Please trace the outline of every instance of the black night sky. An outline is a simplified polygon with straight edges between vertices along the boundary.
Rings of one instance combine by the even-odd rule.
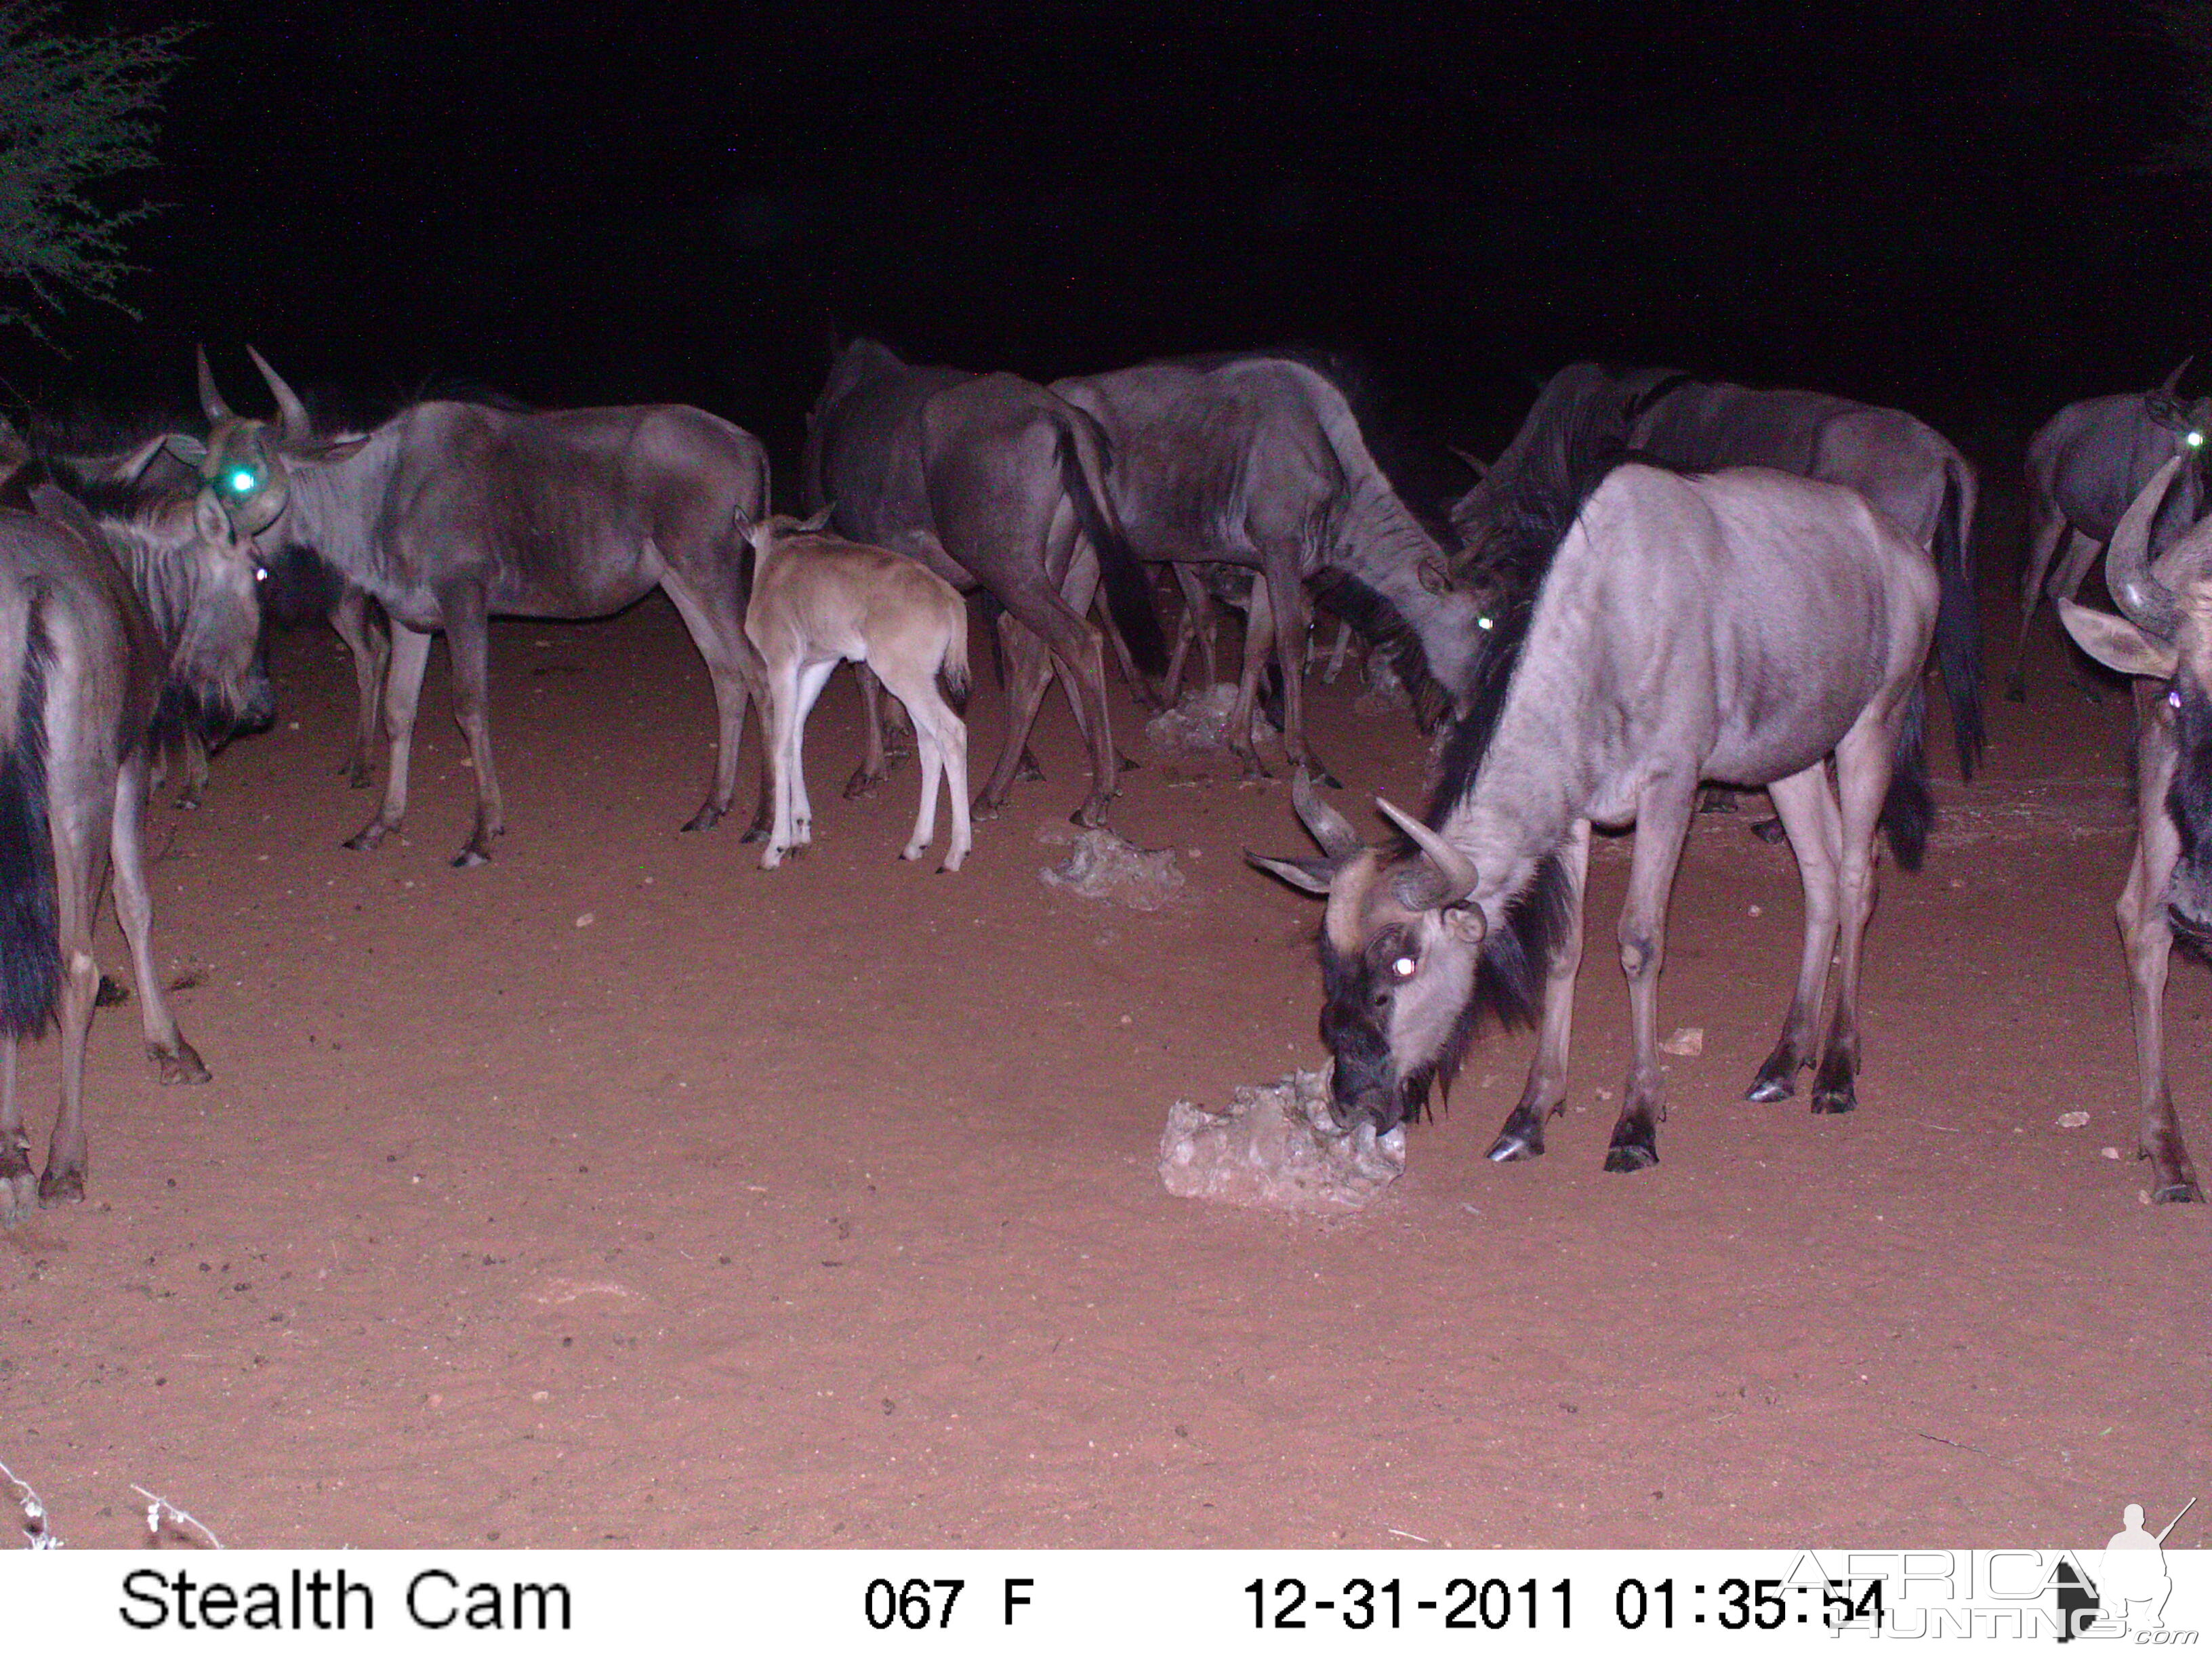
[[[1437,435],[1498,444],[1545,373],[1578,356],[1663,362],[1716,377],[1814,386],[1914,408],[1992,465],[2061,401],[2153,382],[2185,354],[2211,350],[2205,179],[2153,167],[2181,118],[2182,79],[2142,9],[2118,4],[1719,5],[694,4],[565,8],[205,0],[197,7],[73,6],[67,15],[137,28],[197,17],[144,193],[167,205],[132,239],[138,323],[82,302],[60,325],[66,362],[16,337],[0,342],[0,371],[17,397],[188,399],[191,342],[206,338],[238,400],[257,399],[240,347],[252,340],[299,383],[375,410],[441,377],[497,386],[536,403],[690,400],[755,428],[786,459],[823,368],[826,327],[883,335],[916,357],[1051,377],[1185,350],[1292,343],[1362,350]]]

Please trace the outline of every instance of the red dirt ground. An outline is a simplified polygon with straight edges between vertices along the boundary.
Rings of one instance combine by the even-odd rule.
[[[1703,1055],[1674,1061],[1659,1167],[1627,1179],[1600,1172],[1626,1058],[1625,994],[1607,948],[1626,846],[1599,853],[1571,1111],[1533,1164],[1482,1158],[1521,1082],[1528,1038],[1491,1039],[1442,1120],[1413,1132],[1408,1176],[1371,1212],[1323,1224],[1170,1199],[1152,1167],[1165,1108],[1317,1061],[1312,903],[1247,869],[1239,849],[1304,850],[1283,787],[1148,755],[1132,715],[1117,827],[1141,845],[1179,848],[1191,903],[1156,915],[1093,904],[1039,884],[1083,773],[1057,695],[1039,746],[1052,781],[1024,786],[956,878],[895,860],[914,809],[911,762],[877,799],[840,801],[855,722],[842,676],[810,739],[822,840],[811,856],[765,873],[732,829],[680,836],[708,777],[711,709],[703,671],[661,600],[605,625],[495,629],[495,715],[512,829],[489,870],[452,872],[472,799],[441,668],[432,671],[409,836],[371,855],[340,850],[373,805],[337,777],[351,690],[334,641],[298,635],[279,652],[283,723],[222,757],[203,812],[155,811],[158,956],[204,977],[175,1001],[216,1080],[197,1091],[156,1085],[127,1010],[102,1015],[92,1043],[92,1200],[0,1233],[0,1457],[39,1488],[70,1544],[130,1543],[144,1484],[243,1546],[1711,1546],[2094,1543],[2130,1500],[2161,1517],[2212,1486],[2212,1210],[2148,1206],[2132,1146],[2133,1060],[2111,903],[2127,854],[2124,698],[2087,704],[2045,633],[2029,707],[1996,702],[1989,777],[1940,789],[1947,817],[1922,876],[1888,874],[1872,939],[1862,1111],[1839,1121],[1741,1098],[1785,1005],[1800,915],[1793,865],[1734,817],[1698,822],[1677,891],[1662,1021],[1704,1028]],[[1316,694],[1318,739],[1362,822],[1372,793],[1419,797],[1424,750],[1407,718],[1358,714],[1349,684]],[[2182,968],[2171,996],[2178,1089],[2201,1164],[2212,1163],[2208,975]],[[26,1056],[35,1136],[51,1121],[52,1045]],[[975,705],[978,773],[994,750],[1002,704],[987,678]],[[2171,1543],[2212,1536],[2202,1506]]]

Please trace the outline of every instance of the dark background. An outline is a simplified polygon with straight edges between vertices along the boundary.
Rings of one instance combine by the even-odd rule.
[[[205,0],[192,8],[73,5],[68,17],[136,27],[197,18],[158,143],[165,166],[133,185],[166,206],[131,236],[137,322],[82,301],[58,325],[65,362],[13,331],[0,345],[8,388],[48,402],[189,400],[191,343],[207,339],[234,403],[261,405],[240,348],[251,339],[300,385],[373,410],[449,376],[544,403],[691,400],[755,428],[787,459],[824,364],[827,327],[884,335],[918,358],[1052,377],[1185,350],[1291,342],[1362,350],[1431,431],[1494,447],[1547,372],[1578,356],[1663,362],[1716,377],[1814,386],[1913,408],[1990,460],[2063,400],[2149,383],[2200,349],[2211,386],[2203,176],[2154,167],[2185,117],[2184,78],[2147,11],[2125,5],[1521,6],[1103,4],[411,6]]]

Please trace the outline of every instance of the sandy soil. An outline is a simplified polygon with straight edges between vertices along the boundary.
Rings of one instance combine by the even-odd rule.
[[[839,800],[855,721],[842,676],[811,738],[821,840],[810,857],[767,873],[732,830],[678,836],[708,778],[709,693],[672,610],[657,599],[608,624],[496,629],[494,708],[512,829],[489,870],[452,872],[472,799],[441,666],[432,670],[409,836],[371,855],[340,850],[372,805],[337,777],[351,684],[334,640],[296,635],[279,652],[283,723],[218,759],[205,810],[153,823],[159,955],[201,981],[176,998],[213,1085],[161,1089],[123,1010],[94,1032],[92,1200],[0,1233],[0,1457],[39,1488],[72,1545],[128,1544],[140,1528],[133,1481],[171,1497],[236,1545],[1692,1546],[2094,1543],[2130,1500],[2162,1517],[2212,1484],[2212,1211],[2149,1206],[2132,1147],[2133,1062],[2110,905],[2127,853],[2124,700],[2084,701],[2046,635],[2030,706],[1996,703],[1990,777],[1941,789],[1947,817],[1921,877],[1888,876],[1872,940],[1863,1110],[1840,1121],[1741,1098],[1786,1002],[1800,915],[1793,865],[1732,817],[1698,822],[1678,890],[1662,1019],[1705,1030],[1703,1054],[1674,1061],[1659,1167],[1631,1178],[1600,1171],[1626,1059],[1624,990],[1604,945],[1626,870],[1625,843],[1599,853],[1572,1109],[1537,1163],[1497,1168],[1481,1155],[1520,1085],[1528,1039],[1492,1039],[1377,1208],[1324,1224],[1170,1199],[1152,1168],[1165,1109],[1317,1060],[1312,903],[1248,870],[1239,849],[1304,850],[1281,785],[1146,755],[1133,715],[1119,829],[1145,847],[1178,848],[1188,902],[1148,915],[1042,886],[1083,773],[1062,704],[1039,743],[1051,781],[1024,786],[955,878],[895,860],[914,809],[912,763],[872,801]],[[1359,814],[1374,792],[1419,798],[1423,749],[1405,716],[1358,714],[1349,684],[1316,694],[1318,738]],[[2188,969],[2171,994],[2177,1082],[2201,1164],[2212,1162],[2205,974]],[[36,1135],[51,1121],[51,1046],[26,1059]],[[1001,702],[986,678],[974,711],[978,761],[996,744]],[[2202,1545],[2212,1513],[2201,1507],[2170,1542]]]

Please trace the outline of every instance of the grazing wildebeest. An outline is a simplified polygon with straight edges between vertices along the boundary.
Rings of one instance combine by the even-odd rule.
[[[1449,1084],[1483,1012],[1541,1021],[1538,1052],[1522,1098],[1489,1152],[1498,1161],[1540,1153],[1545,1119],[1564,1109],[1571,1006],[1591,827],[1636,824],[1632,865],[1618,935],[1631,994],[1634,1055],[1606,1168],[1633,1171],[1654,1163],[1662,1086],[1656,1022],[1667,905],[1700,780],[1770,789],[1799,864],[1808,914],[1801,971],[1779,1042],[1751,1085],[1753,1100],[1787,1097],[1800,1068],[1816,1064],[1813,1110],[1846,1111],[1855,1105],[1862,939],[1874,902],[1875,830],[1886,827],[1899,862],[1917,868],[1932,814],[1923,751],[1923,667],[1933,639],[1968,628],[1925,550],[1856,492],[1762,468],[1689,476],[1568,448],[1554,477],[1523,482],[1504,502],[1489,557],[1512,562],[1470,709],[1445,746],[1425,822],[1382,805],[1404,836],[1395,845],[1364,848],[1349,824],[1301,783],[1293,798],[1327,857],[1263,866],[1328,901],[1319,945],[1326,996],[1321,1030],[1334,1055],[1333,1106],[1340,1121],[1389,1127],[1424,1109],[1433,1082]],[[1831,957],[1841,933],[1839,981],[1825,1045],[1819,1033]]]
[[[2202,516],[2209,498],[2205,440],[2212,434],[2212,398],[2185,403],[2175,394],[2186,361],[2151,392],[2095,398],[2069,404],[2055,415],[2031,440],[2027,458],[2028,550],[2022,579],[2021,625],[2007,694],[2014,702],[2025,697],[2024,653],[2033,615],[2042,595],[2072,599],[2125,511],[2155,471],[2169,459],[2181,456],[2185,463],[2149,530],[2148,556],[2154,562]],[[2064,559],[2057,557],[2062,538],[2068,544]]]
[[[116,908],[132,958],[145,1040],[164,1083],[204,1083],[210,1074],[167,1010],[149,939],[150,907],[140,833],[152,733],[159,719],[222,722],[266,715],[267,681],[254,678],[259,622],[253,554],[210,493],[133,515],[118,546],[72,498],[43,483],[30,492],[37,515],[0,510],[0,1219],[30,1206],[82,1200],[88,1166],[82,1100],[85,1043],[100,976],[90,947],[94,911],[113,854]],[[44,1172],[34,1180],[15,1082],[16,1045],[43,1032],[58,1012],[62,1044],[61,1101]]]
[[[767,511],[768,459],[757,439],[724,419],[684,405],[653,405],[529,413],[441,400],[412,404],[364,437],[319,440],[300,399],[256,352],[252,357],[280,408],[279,422],[235,421],[210,434],[201,471],[245,527],[308,545],[381,605],[392,625],[391,659],[384,686],[384,725],[390,753],[386,792],[379,815],[346,845],[371,849],[400,826],[405,811],[412,729],[432,634],[447,635],[459,722],[469,742],[479,799],[474,830],[454,866],[483,865],[505,822],[489,735],[486,623],[492,615],[586,620],[612,615],[659,586],[672,599],[711,674],[720,717],[715,775],[708,800],[686,828],[708,828],[731,810],[739,739],[757,665],[743,629],[746,570],[738,521],[755,522]]]
[[[1091,588],[1067,596],[1079,532],[1092,550],[1116,623],[1146,673],[1164,669],[1166,650],[1143,571],[1115,516],[1106,486],[1108,443],[1095,421],[1040,386],[1011,375],[908,365],[881,343],[859,338],[840,347],[809,420],[803,483],[810,511],[834,506],[833,523],[843,535],[916,558],[960,591],[982,586],[1061,664],[1075,690],[1076,714],[1091,752],[1093,790],[1073,817],[1085,826],[1103,823],[1118,783],[1105,695],[1102,638],[1086,618]],[[1019,763],[1021,741],[1052,677],[1044,652],[1017,651],[1009,742],[979,798],[986,811],[1003,807]],[[870,698],[869,751],[863,775],[881,775],[882,753]]]
[[[1540,471],[1560,432],[1598,432],[1662,465],[1687,471],[1762,466],[1854,489],[1889,516],[1929,554],[1943,584],[1945,610],[1958,623],[1942,635],[1941,665],[1951,709],[1962,773],[1970,776],[1984,743],[1978,696],[1979,633],[1970,538],[1978,486],[1973,468],[1947,440],[1910,414],[1811,392],[1759,390],[1700,380],[1656,367],[1618,373],[1588,362],[1564,368],[1547,385],[1513,443],[1451,514],[1471,562],[1479,562],[1496,523],[1495,504],[1508,500],[1532,464]]]
[[[1285,684],[1285,747],[1293,766],[1316,769],[1305,733],[1300,663],[1308,622],[1306,581],[1326,578],[1331,605],[1392,648],[1394,665],[1432,713],[1460,693],[1474,653],[1474,606],[1449,586],[1448,554],[1385,477],[1340,385],[1310,363],[1287,357],[1248,355],[1159,362],[1053,383],[1054,392],[1099,420],[1114,449],[1109,485],[1122,522],[1139,556],[1151,562],[1243,564],[1257,571],[1273,625],[1249,629],[1237,701],[1228,724],[1230,744],[1251,770],[1265,771],[1250,741],[1251,715],[1271,642],[1279,636]]]
[[[2162,1006],[2172,944],[2177,933],[2202,956],[2212,951],[2212,520],[2199,525],[2152,559],[2152,528],[2191,458],[2176,454],[2163,463],[2116,526],[2106,556],[2107,582],[2122,614],[2118,617],[2087,609],[2062,596],[2057,602],[2063,624],[2087,653],[2134,682],[2136,839],[2116,909],[2129,968],[2141,1088],[2138,1153],[2154,1166],[2153,1199],[2158,1202],[2203,1202],[2204,1194],[2187,1153],[2172,1098],[2164,1053]]]
[[[913,724],[922,771],[918,819],[902,858],[920,859],[933,838],[939,781],[942,772],[951,793],[951,836],[942,871],[958,871],[972,843],[967,786],[967,732],[962,718],[969,687],[966,603],[951,586],[915,559],[823,532],[830,512],[826,508],[805,524],[782,514],[742,529],[757,557],[745,631],[763,660],[774,819],[762,866],[774,869],[789,851],[811,843],[811,808],[804,777],[802,749],[805,720],[833,669],[842,660],[865,664],[904,706]]]

